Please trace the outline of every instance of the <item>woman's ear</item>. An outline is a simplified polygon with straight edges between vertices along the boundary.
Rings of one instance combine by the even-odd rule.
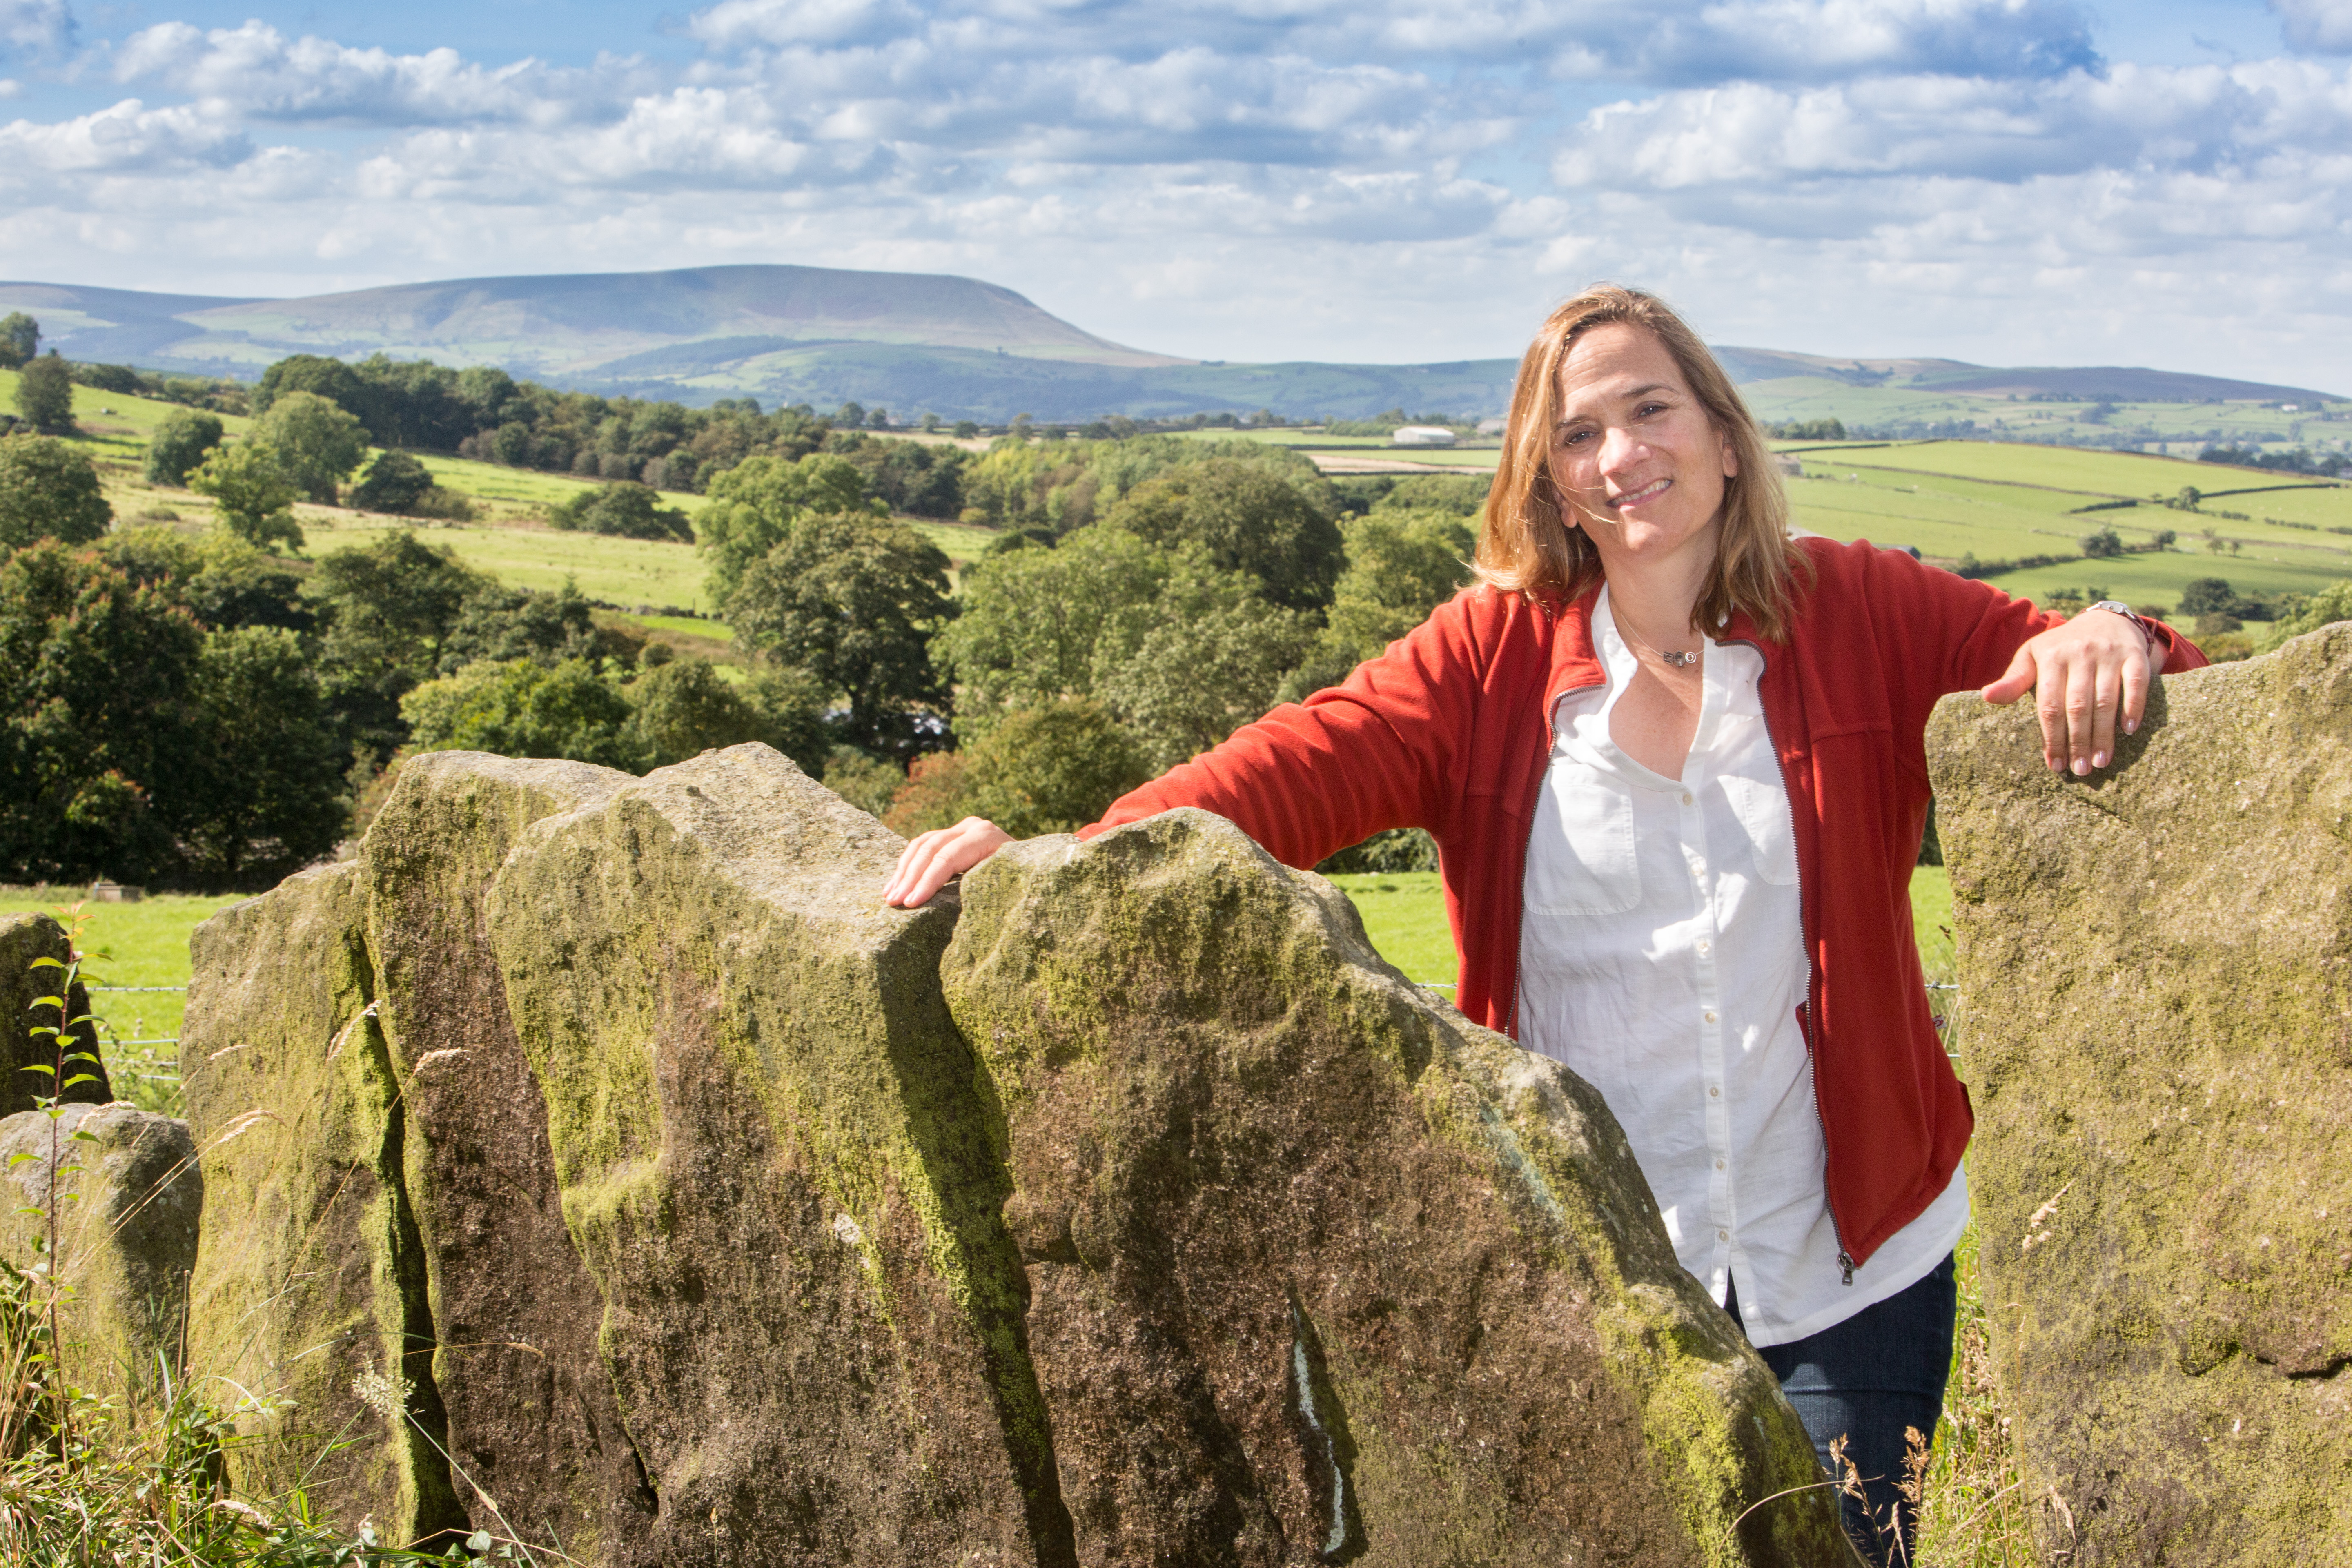
[[[1736,478],[1740,470],[1735,444],[1727,432],[1718,432],[1722,458],[1722,473],[1726,479]]]

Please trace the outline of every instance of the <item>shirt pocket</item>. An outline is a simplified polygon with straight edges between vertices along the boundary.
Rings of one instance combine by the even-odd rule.
[[[1626,787],[1584,765],[1553,767],[1541,792],[1534,832],[1541,842],[1530,844],[1526,894],[1526,911],[1534,915],[1582,917],[1620,913],[1632,908],[1642,895],[1633,801]]]
[[[1775,886],[1790,887],[1798,884],[1799,875],[1790,805],[1783,786],[1775,779],[1769,783],[1739,773],[1725,773],[1718,780],[1749,848],[1754,868],[1763,880]]]

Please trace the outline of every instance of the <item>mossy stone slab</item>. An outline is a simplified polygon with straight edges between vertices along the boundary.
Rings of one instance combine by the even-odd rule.
[[[2175,1568],[2344,1560],[2352,1531],[2352,626],[2300,637],[2267,657],[2169,678],[2113,769],[2082,781],[2046,771],[2032,704],[1995,710],[1969,694],[1941,703],[1928,735],[1939,822],[1954,896],[1960,1064],[1979,1117],[1969,1163],[1997,1368],[2015,1418],[2038,1540],[2048,1560],[2075,1565],[2163,1563]]]
[[[380,1025],[406,1121],[402,1177],[422,1237],[433,1384],[446,1414],[452,1487],[475,1525],[531,1543],[558,1542],[578,1563],[628,1568],[658,1561],[650,1542],[659,1507],[618,1407],[596,1339],[604,1304],[565,1226],[543,1096],[509,1012],[504,981],[488,937],[487,905],[493,885],[533,823],[603,803],[633,780],[624,773],[565,760],[513,760],[467,751],[413,756],[362,843],[361,883]]]
[[[1182,809],[1119,828],[1085,846],[1066,836],[1013,846],[963,879],[961,918],[941,969],[947,997],[1002,1107],[1013,1192],[1004,1212],[1030,1276],[1029,1332],[1082,1562],[1255,1564],[1851,1563],[1806,1436],[1767,1368],[1678,1264],[1624,1136],[1596,1093],[1569,1072],[1469,1022],[1376,958],[1348,900],[1322,879],[1284,868],[1223,818]]]
[[[190,1299],[187,1374],[209,1400],[236,1414],[242,1438],[227,1451],[233,1479],[247,1495],[278,1499],[299,1484],[336,1519],[373,1521],[383,1538],[413,1541],[467,1524],[437,1447],[446,1426],[432,1380],[432,1337],[422,1241],[404,1187],[405,1116],[378,1020],[358,863],[345,862],[294,875],[268,894],[220,911],[192,935],[193,973],[181,1043],[182,1079],[206,1193]],[[370,1401],[361,1389],[397,1387],[404,1396]]]
[[[530,830],[499,875],[485,905],[514,1027],[539,1080],[565,1222],[604,1303],[599,1338],[625,1418],[661,1509],[652,1544],[665,1564],[846,1563],[882,1565],[1072,1563],[1070,1538],[1022,1328],[1024,1279],[998,1209],[1007,1190],[971,1054],[945,1011],[937,976],[954,908],[891,910],[878,898],[901,841],[763,746],[745,744],[667,768]]]

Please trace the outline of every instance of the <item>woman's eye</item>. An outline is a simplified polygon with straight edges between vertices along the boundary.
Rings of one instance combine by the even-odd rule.
[[[1645,403],[1640,406],[1639,413],[1645,417],[1665,411],[1666,405],[1661,403]]]

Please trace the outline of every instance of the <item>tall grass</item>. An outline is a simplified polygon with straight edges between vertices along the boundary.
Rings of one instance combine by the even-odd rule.
[[[29,1067],[47,1079],[36,1112],[48,1119],[47,1169],[11,1227],[31,1244],[28,1263],[0,1259],[0,1563],[31,1568],[371,1568],[378,1564],[474,1562],[487,1568],[495,1552],[486,1533],[434,1556],[379,1542],[370,1529],[342,1531],[319,1521],[300,1486],[271,1498],[236,1498],[226,1479],[240,1417],[268,1413],[268,1393],[205,1386],[179,1355],[159,1352],[153,1384],[111,1377],[105,1353],[75,1339],[77,1278],[83,1261],[72,1244],[84,1171],[76,1152],[92,1134],[68,1125],[67,1092],[94,1079],[95,1060],[78,1046],[95,1020],[68,1004],[86,961],[79,945],[88,915],[62,909],[70,941],[68,960],[37,959],[54,990],[36,1000],[29,1033],[50,1058]],[[39,1160],[19,1152],[12,1167]]]
[[[2011,1416],[1994,1380],[1987,1313],[1979,1277],[1979,1234],[1972,1224],[1957,1250],[1958,1296],[1954,1356],[1931,1460],[1919,1489],[1916,1568],[2033,1568],[2036,1563]],[[1957,990],[1948,881],[1940,868],[1922,868],[1914,885],[1915,920],[1933,1009],[1942,1018],[1946,1048],[1956,1050],[1966,1022]]]

